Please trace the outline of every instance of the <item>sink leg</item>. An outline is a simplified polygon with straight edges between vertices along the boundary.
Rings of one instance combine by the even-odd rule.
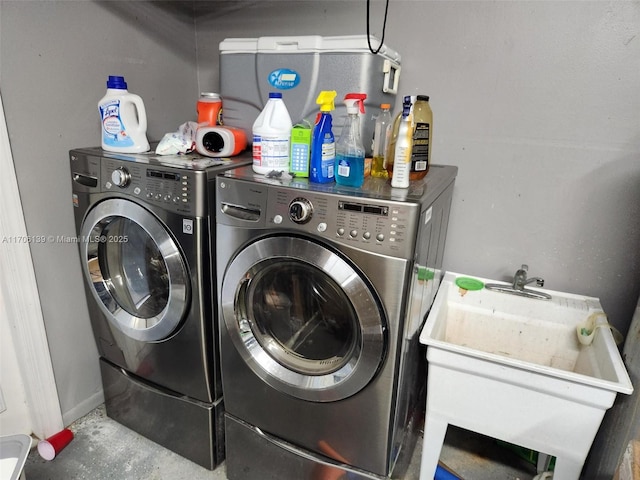
[[[542,473],[548,470],[552,457],[553,456],[540,452],[538,454],[538,458],[536,467],[537,469],[537,473]]]
[[[577,461],[573,459],[565,457],[556,457],[556,461],[553,474],[553,480],[579,480],[581,472],[584,462]]]
[[[448,422],[440,418],[427,414],[425,420],[424,436],[421,460],[420,475],[420,480],[433,480],[434,478],[448,425]]]

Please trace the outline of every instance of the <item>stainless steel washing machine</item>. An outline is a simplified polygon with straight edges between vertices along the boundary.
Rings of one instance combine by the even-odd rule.
[[[226,463],[227,475],[230,480],[373,478],[402,475],[415,443],[415,430],[424,406],[424,355],[419,351],[418,332],[438,287],[456,167],[432,166],[427,177],[407,190],[393,189],[384,179],[368,178],[361,189],[310,183],[305,179],[271,178],[254,174],[250,167],[227,171],[217,178],[217,249],[221,367],[225,395]]]
[[[161,157],[150,154],[109,154],[98,148],[70,150],[74,212],[90,317],[99,353],[107,416],[210,470],[223,459],[223,406],[218,357],[214,269],[215,247],[212,231],[215,223],[210,207],[215,193],[215,176],[224,170],[252,162],[247,156],[232,160],[215,160],[194,155]]]

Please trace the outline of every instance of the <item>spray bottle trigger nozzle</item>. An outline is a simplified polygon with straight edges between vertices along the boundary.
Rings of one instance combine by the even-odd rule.
[[[365,93],[348,93],[344,99],[345,105],[350,106],[357,106],[360,113],[365,114],[364,100],[368,97]]]
[[[335,109],[334,100],[337,95],[337,91],[321,91],[316,100],[316,104],[320,105],[320,111],[330,112]]]

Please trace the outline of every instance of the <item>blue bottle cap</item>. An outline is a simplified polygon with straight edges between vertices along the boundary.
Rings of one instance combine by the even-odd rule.
[[[282,93],[278,92],[270,92],[269,94],[269,98],[282,98]]]
[[[107,84],[107,88],[112,89],[127,89],[127,84],[125,81],[123,76],[109,76],[108,79]]]

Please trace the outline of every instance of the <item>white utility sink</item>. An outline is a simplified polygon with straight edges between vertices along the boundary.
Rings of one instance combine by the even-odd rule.
[[[433,479],[448,423],[556,457],[554,480],[577,480],[605,412],[611,407],[618,393],[631,394],[633,388],[610,329],[605,327],[607,319],[597,298],[539,289],[551,295],[551,300],[529,298],[486,289],[470,290],[458,287],[455,280],[468,276],[450,272],[444,276],[419,340],[427,346],[428,373],[427,408],[420,479]],[[588,346],[578,340],[579,327],[590,322],[600,325]],[[496,281],[472,277],[486,285]]]
[[[18,434],[0,437],[0,478],[3,480],[16,480],[25,478],[23,470],[31,445],[31,439],[28,435],[22,434]]]

